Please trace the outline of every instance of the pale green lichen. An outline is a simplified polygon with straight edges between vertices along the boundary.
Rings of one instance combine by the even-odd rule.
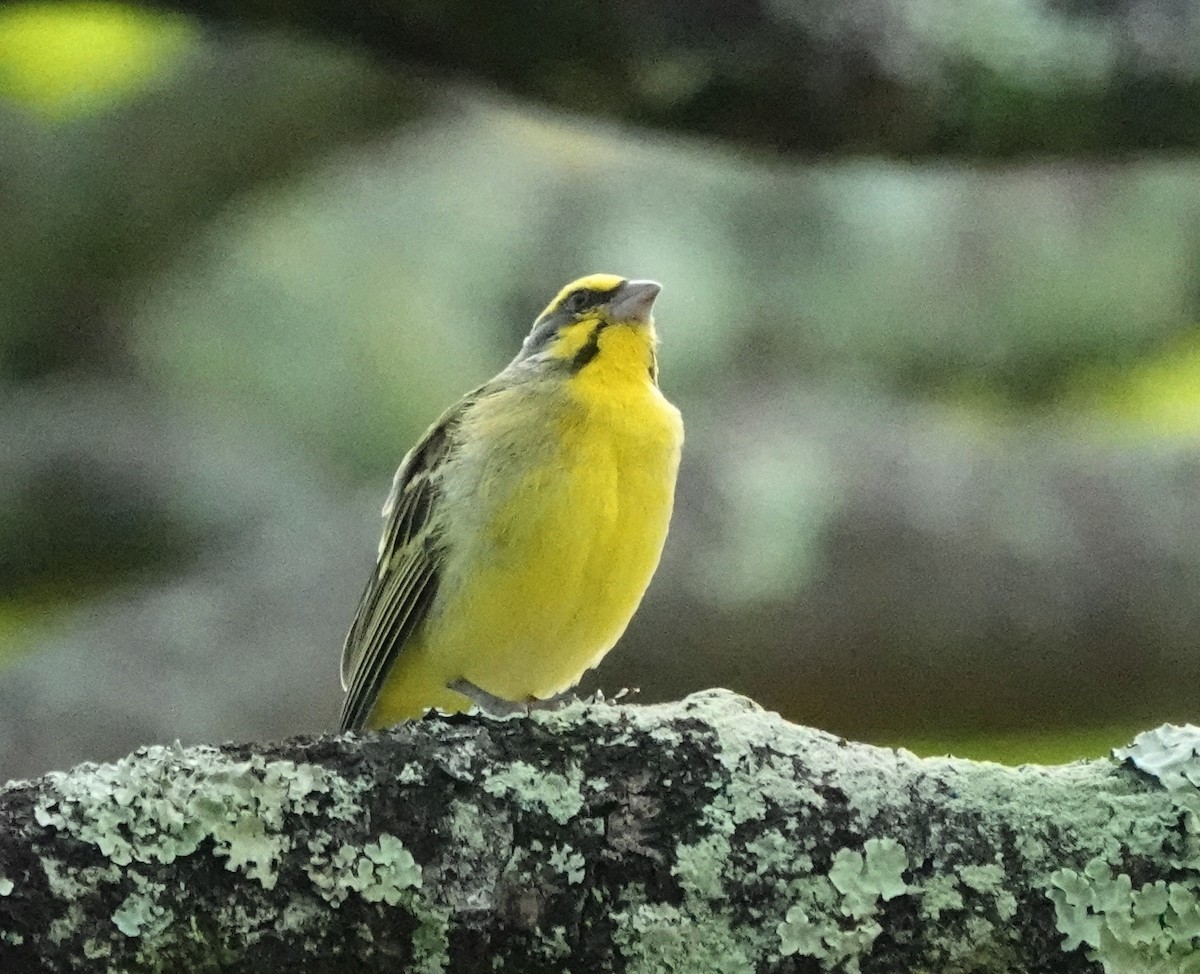
[[[577,884],[583,881],[585,874],[586,860],[584,856],[567,844],[553,846],[547,860],[551,868],[561,873],[566,877],[568,884]]]
[[[918,900],[920,915],[929,922],[937,923],[944,912],[963,910],[964,900],[957,875],[934,875],[920,883],[920,895]]]
[[[400,840],[385,832],[374,842],[361,848],[345,843],[329,855],[322,850],[312,853],[306,866],[306,872],[313,884],[327,902],[336,907],[345,901],[351,893],[356,893],[369,902],[383,902],[393,906],[406,900],[405,891],[421,887],[422,870]]]
[[[101,941],[89,938],[83,942],[82,951],[84,956],[88,961],[106,960],[111,957],[113,952],[112,945],[106,941]]]
[[[277,916],[273,924],[273,928],[276,934],[284,935],[311,930],[318,915],[318,908],[315,901],[308,897],[303,900],[294,899],[285,904],[282,910]]]
[[[829,871],[830,880],[846,899],[850,915],[866,915],[874,910],[878,899],[887,901],[904,894],[908,888],[901,875],[908,867],[908,856],[903,846],[891,838],[872,838],[865,841],[863,853],[845,849],[839,850]]]
[[[0,896],[7,896],[11,894],[15,888],[14,882],[6,876],[0,875]]]
[[[756,877],[780,876],[786,869],[802,875],[810,873],[813,867],[812,856],[797,849],[797,840],[788,837],[778,830],[770,829],[745,844],[745,849],[749,864],[749,875]]]
[[[162,904],[160,897],[164,889],[163,885],[149,883],[137,876],[139,888],[128,895],[112,915],[112,922],[121,933],[128,937],[137,937],[145,935],[155,935],[167,928],[174,919],[174,913]]]
[[[566,775],[543,770],[521,761],[516,761],[504,769],[489,775],[483,784],[484,791],[493,796],[510,796],[520,807],[533,811],[543,811],[559,824],[565,825],[582,809],[584,802],[583,787],[584,777],[579,765],[571,765]]]
[[[705,908],[697,912],[662,903],[647,903],[639,887],[630,888],[625,906],[613,915],[615,925],[614,940],[624,959],[627,974],[694,974],[698,972],[719,971],[723,974],[752,974],[757,968],[752,947],[743,930],[733,930],[729,918]]]
[[[527,718],[541,725],[573,727],[584,721],[606,732],[606,746],[639,745],[645,737],[664,745],[673,746],[683,743],[685,737],[672,722],[662,719],[663,708],[676,708],[675,704],[626,707],[585,699],[574,699],[555,709],[535,710]]]
[[[728,874],[731,849],[729,839],[720,834],[712,834],[694,844],[684,844],[677,847],[675,864],[671,870],[686,895],[713,900],[725,895],[724,879]]]
[[[425,770],[418,764],[410,762],[403,767],[396,778],[397,783],[404,785],[420,784],[424,782],[426,774]]]
[[[1054,905],[1058,929],[1065,934],[1063,949],[1070,951],[1086,945],[1088,959],[1101,963],[1108,974],[1177,974],[1200,971],[1200,880],[1147,883],[1135,890],[1127,873],[1115,873],[1109,863],[1099,857],[1089,861],[1082,872],[1062,868],[1051,874],[1049,896]]]
[[[1196,874],[1200,859],[1200,728],[1167,725],[1138,735],[1128,747],[1115,749],[1112,756],[1157,779],[1169,797],[1170,804],[1149,812],[1139,811],[1128,798],[1128,810],[1116,798],[1109,800],[1114,819],[1108,840],[1080,871],[1063,867],[1049,874],[1047,895],[1054,905],[1057,929],[1064,934],[1063,950],[1085,949],[1086,956],[1112,974],[1175,974],[1200,971],[1200,878],[1148,881],[1135,890],[1130,876],[1119,867],[1127,855],[1164,860],[1176,869]],[[1184,826],[1184,835],[1178,835],[1180,821]]]
[[[51,920],[47,931],[47,935],[51,943],[57,945],[68,941],[81,929],[85,928],[87,917],[79,902],[68,902],[65,911],[60,915]]]
[[[561,961],[571,956],[572,948],[568,941],[566,928],[560,925],[550,929],[542,939],[539,948],[539,953],[544,960],[552,962]],[[564,974],[569,974],[569,969],[564,969]]]
[[[58,860],[43,856],[41,863],[48,887],[54,896],[67,903],[66,912],[52,920],[46,933],[51,942],[57,945],[68,941],[75,936],[80,929],[85,929],[85,912],[76,900],[92,891],[120,881],[126,872],[116,865],[92,866],[73,868]],[[85,954],[92,958],[107,957],[112,950],[106,943],[88,939],[83,946]]]
[[[1026,833],[1018,837],[1016,841],[1016,849],[1021,858],[1028,862],[1044,862],[1051,856],[1051,850],[1049,844],[1042,836],[1032,833]]]
[[[109,884],[119,882],[123,875],[122,869],[115,865],[91,866],[80,868],[73,868],[55,858],[44,856],[41,863],[48,887],[55,897],[67,901],[77,899],[103,884]]]
[[[494,848],[494,838],[488,834],[488,819],[476,803],[454,799],[450,805],[449,827],[454,846],[462,857],[469,861],[481,858],[490,849]]]
[[[859,974],[861,957],[869,952],[882,929],[876,920],[865,920],[844,929],[823,919],[815,923],[799,905],[791,907],[779,927],[782,955],[787,956],[793,954],[812,957],[824,961],[829,965],[841,965],[848,974]]]
[[[890,838],[871,838],[865,844],[862,852],[844,848],[835,853],[827,877],[814,877],[805,890],[802,901],[791,906],[777,928],[781,954],[813,957],[832,965],[842,964],[850,974],[858,972],[860,958],[868,952],[883,929],[876,919],[879,902],[891,900],[910,891],[902,876],[909,864],[907,852],[901,844]]]
[[[427,902],[419,904],[415,899],[409,906],[418,921],[418,925],[413,935],[413,959],[409,969],[415,974],[444,974],[449,964],[449,931],[453,912],[448,908]]]
[[[421,868],[399,839],[385,832],[374,842],[367,844],[363,849],[363,856],[360,862],[359,874],[366,872],[364,863],[371,862],[373,878],[370,885],[360,890],[361,895],[369,902],[383,901],[393,905],[398,902],[403,891],[421,886]]]
[[[1190,725],[1179,726],[1166,725],[1138,735],[1128,747],[1113,749],[1114,758],[1128,762],[1141,771],[1156,778],[1170,796],[1173,813],[1135,821],[1134,828],[1150,842],[1158,841],[1142,854],[1161,856],[1165,854],[1176,868],[1195,870],[1200,869],[1200,728]],[[1173,849],[1163,849],[1164,837],[1173,835],[1175,818],[1182,819],[1185,829],[1181,847]]]
[[[1128,747],[1113,749],[1113,756],[1118,760],[1128,761],[1140,770],[1157,778],[1168,791],[1194,793],[1200,785],[1200,728],[1191,725],[1177,726],[1169,724],[1137,735]]]
[[[701,809],[701,819],[710,829],[705,837],[674,849],[672,871],[684,896],[681,904],[649,903],[638,885],[623,891],[620,908],[613,912],[616,943],[626,970],[640,974],[706,971],[750,972],[772,951],[772,934],[761,922],[762,910],[753,906],[748,917],[740,920],[715,910],[713,904],[725,895],[727,885],[736,886],[746,875],[762,869],[763,881],[787,890],[789,879],[775,877],[778,869],[790,878],[799,862],[795,847],[773,829],[761,836],[758,856],[733,863],[730,839],[739,824],[763,818],[775,802],[785,803],[795,791],[794,763],[786,752],[767,756],[776,773],[751,778],[745,772],[763,768],[762,758],[750,752],[761,743],[753,733],[739,739],[735,719],[759,708],[744,699],[719,692],[690,698],[686,716],[695,715],[700,726],[719,715],[729,720],[730,749],[717,753],[735,773],[716,773],[710,783],[715,799]],[[694,732],[664,717],[664,710],[677,717],[677,705],[619,708],[578,703],[533,718],[540,721],[588,722],[604,730],[605,743],[610,746],[641,745],[646,738],[668,748],[684,744]],[[608,833],[603,819],[595,819],[590,829],[600,836]],[[609,836],[609,841],[626,838],[637,845],[637,837]],[[697,732],[709,735],[707,726]]]
[[[331,906],[337,907],[353,893],[367,901],[402,907],[418,921],[413,937],[414,956],[411,969],[420,974],[441,974],[448,963],[448,933],[452,912],[450,908],[433,902],[424,892],[423,870],[400,840],[389,833],[382,833],[377,840],[360,848],[344,843],[331,853],[326,853],[327,843],[309,843],[311,854],[305,869],[314,886]],[[369,928],[363,930],[363,940],[370,942]]]
[[[1000,919],[1006,921],[1012,918],[1017,913],[1017,902],[1015,896],[1005,888],[1006,874],[1004,868],[998,862],[979,864],[967,864],[960,867],[957,872],[964,886],[990,897]]]
[[[105,884],[132,883],[133,888],[111,915],[113,938],[139,938],[143,943],[132,954],[152,967],[158,952],[196,941],[200,934],[175,918],[170,894],[138,873],[138,863],[168,863],[206,848],[267,891],[277,884],[280,866],[294,851],[295,838],[285,830],[285,815],[320,812],[328,818],[352,821],[359,817],[359,797],[370,782],[351,782],[320,766],[255,757],[234,761],[212,748],[178,749],[149,748],[111,766],[77,769],[69,775],[50,775],[45,796],[34,809],[37,822],[95,846],[111,860],[104,866],[73,869],[47,857],[42,863],[50,888],[67,906],[47,929],[51,942],[62,943],[87,928],[77,900]],[[336,905],[353,893],[368,902],[403,908],[416,918],[414,969],[427,974],[439,974],[446,968],[449,909],[421,899],[422,870],[397,837],[385,833],[361,847],[344,843],[331,852],[329,835],[319,833],[305,840],[307,874],[325,903]],[[284,912],[252,900],[229,904],[217,921],[222,929],[240,930],[243,945],[251,944],[272,931],[318,930],[327,919],[316,899],[297,897]],[[112,945],[93,937],[81,946],[88,958],[101,959],[112,957]]]
[[[113,864],[124,867],[136,862],[168,863],[195,852],[203,842],[211,842],[214,854],[227,859],[226,868],[243,873],[269,890],[274,887],[280,862],[293,842],[284,829],[285,814],[316,811],[321,796],[330,804],[329,816],[351,819],[357,808],[357,789],[321,766],[269,760],[257,755],[235,762],[214,749],[196,748],[184,754],[174,749],[154,746],[110,765],[46,776],[49,788],[34,810],[35,821],[96,846]]]
[[[824,806],[824,800],[811,784],[796,777],[791,726],[769,715],[749,699],[721,691],[695,694],[687,698],[685,710],[695,712],[715,731],[717,737],[715,755],[723,770],[710,781],[718,802],[705,811],[712,822],[715,813],[727,814],[734,825],[761,819],[772,804],[784,803],[790,806],[800,803],[819,809]]]

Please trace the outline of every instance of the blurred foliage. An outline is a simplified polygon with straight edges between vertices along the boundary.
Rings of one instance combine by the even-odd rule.
[[[1107,436],[1194,438],[1200,431],[1200,332],[1199,328],[1169,342],[1163,348],[1132,363],[1103,362],[1080,367],[1072,374],[1072,382],[1061,398],[1067,407],[1095,420],[1097,428]]]
[[[613,133],[541,120],[491,106],[450,117],[350,174],[338,164],[220,224],[219,243],[185,261],[187,281],[164,280],[142,320],[155,337],[145,348],[159,368],[180,370],[179,382],[206,383],[217,398],[259,388],[260,402],[278,401],[277,419],[320,436],[345,459],[385,456],[395,437],[384,418],[411,401],[452,397],[465,362],[473,379],[486,377],[510,354],[542,292],[525,284],[524,267],[551,281],[585,268],[651,260],[674,285],[662,298],[666,358],[685,397],[726,376],[864,376],[906,395],[1018,411],[1075,402],[1090,385],[1095,408],[1139,388],[1145,420],[1152,400],[1177,405],[1196,374],[1180,350],[1192,337],[1191,226],[1200,209],[1193,169],[1172,164],[1086,173],[1033,170],[985,177],[970,171],[920,173],[882,163],[809,167],[800,172],[736,169],[684,147],[616,139]],[[288,366],[309,373],[295,355],[361,356],[340,364],[355,385],[321,397],[286,385]],[[521,223],[560,206],[582,222],[604,227],[602,234],[550,236]],[[411,360],[429,364],[399,385],[393,379]],[[315,263],[339,267],[331,282],[311,276]],[[480,308],[477,294],[506,295],[502,306]],[[686,340],[673,340],[671,318],[686,322]],[[403,190],[388,188],[396,168],[407,174]],[[372,346],[356,351],[340,344],[369,338]],[[358,326],[349,336],[335,326],[348,317]],[[343,395],[353,400],[346,413],[331,412]],[[313,344],[294,342],[302,329],[313,331]],[[203,355],[217,356],[202,370],[191,367]],[[460,183],[446,184],[447,171],[464,174]]]
[[[1077,760],[1105,758],[1114,748],[1126,746],[1144,727],[1132,724],[1108,727],[1054,728],[1032,727],[1020,732],[966,733],[958,734],[944,729],[935,735],[923,736],[906,733],[890,738],[885,734],[875,740],[880,745],[906,748],[921,756],[952,755],[968,759],[993,761],[1006,764],[1061,764]]]
[[[53,119],[101,111],[145,87],[195,40],[197,28],[186,19],[113,4],[91,3],[35,3],[0,7],[0,98]]]
[[[125,294],[170,264],[180,243],[241,193],[292,172],[307,159],[354,143],[425,110],[422,89],[348,54],[282,40],[249,37],[215,42],[179,19],[85,5],[3,9],[3,38],[15,56],[5,61],[4,75],[17,90],[35,90],[58,48],[41,44],[48,34],[72,50],[54,87],[31,114],[24,103],[0,103],[0,171],[0,372],[13,386],[6,413],[10,462],[0,465],[0,485],[9,501],[0,524],[0,589],[33,591],[141,577],[193,561],[199,536],[211,537],[215,525],[211,500],[187,506],[156,449],[167,447],[143,422],[154,394],[140,377],[121,307]],[[103,76],[88,67],[134,51],[149,59]]]
[[[68,118],[44,119],[0,104],[0,120],[11,136],[0,142],[0,168],[8,177],[0,185],[0,288],[8,298],[0,308],[0,371],[31,379],[74,368],[98,372],[121,363],[120,323],[110,313],[122,288],[165,267],[181,242],[240,193],[296,171],[311,157],[363,139],[390,125],[419,117],[428,107],[429,95],[419,83],[384,71],[351,54],[285,39],[251,36],[218,40],[202,37],[143,86],[126,92],[103,110]],[[173,32],[173,20],[160,28]]]
[[[564,280],[598,269],[662,279],[663,386],[684,410],[689,435],[675,524],[659,576],[629,634],[588,686],[641,685],[648,700],[724,682],[799,720],[879,741],[1010,761],[1099,755],[1151,720],[1190,716],[1200,564],[1200,260],[1200,161],[1190,156],[980,166],[957,159],[817,158],[800,163],[553,114],[305,39],[209,29],[113,6],[0,7],[0,440],[10,448],[0,462],[0,654],[39,651],[7,669],[0,690],[0,757],[33,765],[112,755],[144,741],[279,735],[328,727],[336,701],[336,648],[373,549],[377,510],[398,457],[446,404],[509,360],[535,312]],[[1169,96],[1141,80],[1104,95],[1116,59],[1107,26],[990,7],[990,20],[934,0],[905,7],[900,31],[877,36],[894,76],[955,102],[917,135],[952,155],[967,146],[994,156],[1108,138],[1096,129],[1169,114],[1174,138],[1186,137],[1188,86]],[[661,126],[728,133],[702,106],[753,142],[794,92],[787,74],[751,119],[739,78],[712,79],[704,52],[654,59],[633,43],[644,70],[619,95]],[[822,107],[812,125],[863,125],[903,87],[841,90],[852,58],[806,96]],[[820,6],[771,5],[809,44],[838,46],[871,9],[851,3],[844,24]],[[560,57],[525,84],[588,107],[589,68],[563,73]],[[525,69],[512,50],[492,50],[480,70]],[[450,30],[419,61],[463,56]],[[812,137],[828,146],[858,137],[832,127]]]

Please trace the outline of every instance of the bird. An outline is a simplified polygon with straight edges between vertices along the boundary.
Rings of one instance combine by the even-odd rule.
[[[616,644],[634,614],[657,568],[671,518],[684,434],[681,413],[659,390],[656,333],[651,309],[662,288],[657,282],[593,273],[564,286],[535,321],[512,363],[444,412],[402,459],[383,509],[384,526],[376,560],[343,646],[340,676],[345,695],[340,721],[342,731],[389,727],[436,709],[448,713],[525,706],[565,693]]]

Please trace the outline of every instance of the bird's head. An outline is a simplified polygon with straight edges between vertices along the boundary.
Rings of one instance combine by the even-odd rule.
[[[575,373],[587,368],[615,373],[634,372],[641,378],[648,374],[652,381],[657,381],[656,340],[651,309],[662,287],[653,281],[626,279],[616,275],[594,274],[579,279],[565,286],[536,320],[517,357],[517,362],[531,360],[552,365],[560,364]]]

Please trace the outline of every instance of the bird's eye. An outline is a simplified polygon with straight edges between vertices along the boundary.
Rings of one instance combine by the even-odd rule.
[[[563,303],[563,307],[568,311],[572,313],[578,313],[584,310],[588,306],[590,294],[585,290],[577,290],[568,296]]]

